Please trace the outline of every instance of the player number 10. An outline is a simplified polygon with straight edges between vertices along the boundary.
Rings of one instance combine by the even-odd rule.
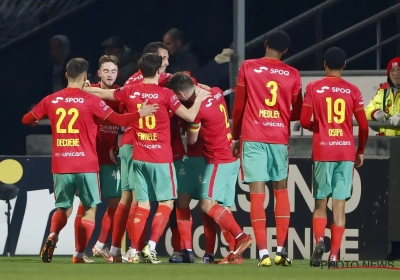
[[[56,132],[59,134],[64,134],[66,133],[75,134],[79,133],[79,129],[74,129],[73,127],[79,115],[79,111],[75,108],[70,108],[67,113],[66,109],[62,108],[58,108],[56,111],[56,115],[60,115],[60,116],[56,124]],[[61,124],[62,124],[66,116],[67,115],[72,116],[67,126],[67,129],[63,128],[61,128]]]
[[[265,98],[265,104],[270,107],[274,106],[276,104],[277,100],[277,94],[278,86],[277,82],[273,81],[269,81],[266,85],[266,87],[270,90],[271,98],[272,99],[267,98],[266,100]]]
[[[345,109],[346,107],[345,100],[339,98],[333,101],[333,105],[332,102],[332,98],[327,96],[326,100],[327,106],[327,117],[328,123],[336,122],[334,123],[340,124],[344,122],[345,120]],[[333,113],[332,110],[332,106],[333,108]]]
[[[150,115],[152,116],[146,116],[145,119],[145,124],[146,128],[150,129],[154,129],[156,125],[156,119],[154,115]],[[139,128],[142,129],[143,127],[143,118],[140,118],[139,121]],[[142,104],[137,104],[137,108],[140,110],[142,106]]]

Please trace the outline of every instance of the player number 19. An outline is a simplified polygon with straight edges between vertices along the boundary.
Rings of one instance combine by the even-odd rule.
[[[156,125],[156,119],[154,115],[150,115],[152,116],[146,116],[145,119],[145,124],[146,128],[150,129],[154,129]],[[139,121],[139,128],[142,129],[143,127],[143,118],[140,118]],[[137,104],[137,107],[140,111],[140,109],[142,106],[142,104]]]
[[[327,117],[328,123],[330,123],[334,122],[338,124],[344,123],[345,119],[345,111],[346,105],[344,100],[340,98],[337,99],[332,102],[332,98],[327,96],[326,100],[327,106]],[[333,108],[333,113],[332,111]]]
[[[271,99],[267,98],[266,100],[265,98],[265,104],[270,107],[274,106],[276,104],[277,100],[277,94],[278,86],[277,82],[273,81],[269,81],[266,85],[266,86],[269,90],[271,95]]]
[[[79,111],[75,108],[70,108],[67,113],[66,109],[62,108],[58,108],[56,111],[56,115],[60,115],[60,116],[56,124],[56,131],[58,134],[62,134],[66,133],[75,134],[79,133],[79,129],[77,129],[73,128],[74,124],[76,121],[79,115]],[[67,126],[67,129],[63,128],[61,128],[61,124],[62,124],[66,116],[67,115],[72,116]]]

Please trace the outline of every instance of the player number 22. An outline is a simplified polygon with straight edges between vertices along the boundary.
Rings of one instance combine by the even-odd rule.
[[[146,116],[145,119],[145,126],[149,129],[154,129],[156,125],[156,119],[154,115],[150,115],[152,116]],[[143,127],[143,118],[140,118],[139,121],[139,128],[142,129]],[[137,107],[140,111],[140,109],[142,106],[142,104],[137,104]]]
[[[228,128],[230,127],[230,123],[229,122],[227,113],[224,105],[222,104],[220,104],[219,107],[220,111],[224,114],[225,120],[225,124],[227,129]],[[227,137],[229,141],[232,137],[231,133],[228,133],[227,136]]]
[[[345,109],[346,107],[345,100],[339,98],[333,101],[333,105],[332,102],[332,98],[327,96],[326,100],[327,106],[327,117],[328,123],[330,123],[334,122],[338,124],[342,124],[345,120]],[[333,108],[333,113],[332,111]]]
[[[69,133],[71,134],[75,134],[79,133],[79,129],[77,129],[73,128],[74,124],[76,121],[79,115],[79,111],[75,108],[70,108],[67,113],[66,109],[62,108],[58,108],[56,111],[56,115],[60,115],[56,125],[56,132],[60,134]],[[67,126],[67,129],[63,128],[61,128],[61,124],[62,124],[66,116],[67,115],[72,116]]]
[[[265,100],[265,104],[270,107],[275,105],[277,101],[277,96],[278,84],[274,81],[269,81],[266,85],[266,87],[270,90],[271,98],[272,99],[266,98]]]

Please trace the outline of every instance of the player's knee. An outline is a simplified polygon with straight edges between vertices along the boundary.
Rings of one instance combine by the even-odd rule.
[[[162,204],[167,206],[171,209],[175,208],[174,207],[174,200],[170,200],[166,201],[161,201],[159,202],[160,206]]]
[[[284,179],[279,181],[273,182],[273,188],[276,190],[283,190],[287,188],[287,180],[286,178]]]
[[[265,182],[251,182],[249,185],[250,193],[265,193]]]
[[[179,194],[177,202],[178,207],[181,208],[188,208],[190,204],[191,198],[192,197],[188,194]]]
[[[327,200],[327,198],[323,198],[325,199],[315,199],[315,205],[314,212],[318,211],[322,211],[326,212]]]
[[[216,204],[217,204],[216,201],[215,201],[211,199],[202,199],[200,203],[200,207],[203,212],[208,213],[212,207]]]
[[[96,211],[96,207],[92,207],[84,206],[84,213],[82,217],[82,219],[84,219],[94,221],[95,219]]]
[[[138,207],[149,210],[151,209],[150,202],[148,201],[139,201],[138,203]]]

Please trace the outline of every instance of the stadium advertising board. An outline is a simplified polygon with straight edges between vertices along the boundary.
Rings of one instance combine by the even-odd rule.
[[[0,157],[0,183],[13,182],[19,189],[19,194],[17,198],[11,201],[12,209],[10,251],[12,255],[38,255],[42,245],[49,232],[51,216],[54,210],[54,203],[50,157]],[[387,216],[388,186],[389,182],[388,175],[389,159],[367,159],[361,169],[355,171],[354,175],[353,194],[346,206],[347,224],[342,244],[340,259],[345,260],[361,260],[384,259],[388,251]],[[296,259],[310,259],[313,247],[312,220],[311,220],[314,203],[312,196],[312,162],[308,159],[291,159],[288,184],[291,207],[291,222],[288,237],[288,252],[290,257]],[[233,213],[239,224],[244,227],[245,232],[252,235],[252,231],[249,212],[250,208],[248,186],[240,183],[237,186],[237,194]],[[76,199],[73,212],[66,226],[60,235],[55,255],[71,255],[74,250],[74,239],[73,220],[80,200]],[[195,255],[202,256],[204,252],[204,237],[201,216],[197,201],[192,201],[191,206],[193,210],[193,243]],[[266,197],[268,248],[271,252],[275,251],[276,242],[275,237],[274,204],[273,192],[270,187]],[[172,254],[171,235],[169,228],[161,239],[157,246],[157,252],[161,255]],[[7,227],[6,215],[0,215],[0,246],[6,254]],[[99,233],[101,218],[105,210],[105,202],[99,206],[97,214],[98,221],[94,235],[89,245],[87,254],[91,255],[90,248],[94,245]],[[216,242],[216,257],[227,255],[227,245],[218,231]],[[256,258],[257,250],[255,244],[245,253],[245,257]],[[7,212],[7,205],[1,200],[0,205],[0,213]],[[327,228],[326,233],[327,250],[330,249],[330,232]]]

